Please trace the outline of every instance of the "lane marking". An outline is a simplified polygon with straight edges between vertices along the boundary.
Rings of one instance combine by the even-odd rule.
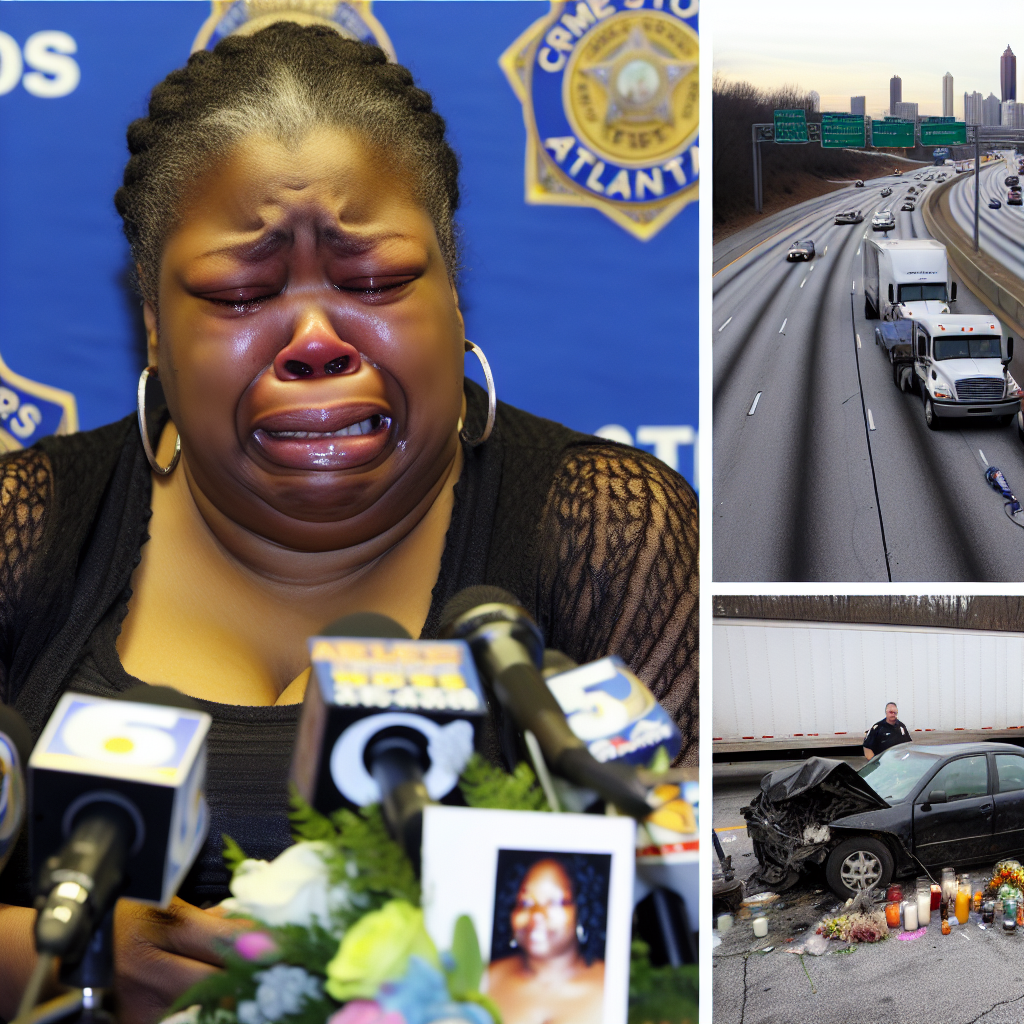
[[[851,293],[855,293],[856,284],[855,279],[852,283],[851,289]]]
[[[756,395],[750,408],[747,414],[748,416],[752,416],[755,411],[762,393],[760,390]]]
[[[977,449],[981,458],[984,468],[986,469],[989,467],[989,463],[981,449]]]
[[[783,322],[778,333],[783,335],[785,327],[788,321],[787,317]]]
[[[718,332],[720,332],[730,323],[733,318],[731,315],[718,329]]]
[[[861,247],[858,247],[858,250],[857,250],[855,255],[860,255],[861,251]]]
[[[803,288],[806,283],[808,279],[806,276],[801,282],[799,288]]]
[[[868,418],[869,422],[870,430],[874,431],[876,428],[874,423],[871,409],[870,408],[867,410],[868,414]]]
[[[828,246],[829,245],[826,245],[823,251],[823,255],[827,254]]]
[[[810,271],[812,271],[815,269],[815,265],[813,263],[810,268]]]
[[[859,334],[856,334],[856,340],[858,349],[859,348],[861,348],[861,339]]]

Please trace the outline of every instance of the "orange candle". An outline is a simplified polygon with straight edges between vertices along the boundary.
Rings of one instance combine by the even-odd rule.
[[[968,917],[970,908],[970,895],[966,889],[962,888],[957,892],[955,907],[955,915],[957,920],[960,924],[964,924],[968,921]]]
[[[885,914],[888,927],[897,929],[900,925],[900,911],[901,907],[899,902],[892,901],[886,904]]]

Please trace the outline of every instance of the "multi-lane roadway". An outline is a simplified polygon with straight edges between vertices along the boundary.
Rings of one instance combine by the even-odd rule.
[[[937,432],[927,429],[920,398],[895,388],[888,359],[873,341],[876,322],[865,319],[861,258],[873,213],[892,209],[897,225],[890,238],[929,237],[920,211],[900,212],[908,189],[922,184],[913,171],[900,177],[888,175],[794,206],[715,246],[713,325],[713,578],[717,581],[1018,581],[1024,571],[1024,531],[1003,513],[1003,500],[984,480],[987,465],[999,466],[1017,493],[1024,492],[1024,450],[1015,425],[999,426],[993,421],[953,421]],[[812,237],[817,255],[810,263],[786,263],[785,254],[793,240]],[[986,313],[988,309],[959,281],[955,313]],[[863,211],[862,224],[835,225],[835,213],[853,207]]]
[[[979,185],[980,194],[979,247],[1017,276],[1024,279],[1024,206],[1008,205],[1008,189],[1004,182],[1009,175],[1018,175],[1016,157],[1009,153],[1006,159],[995,161],[982,167]],[[961,175],[961,180],[950,189],[950,209],[958,225],[972,238],[974,229],[974,175]],[[990,209],[989,202],[994,199],[1000,202],[999,209]]]

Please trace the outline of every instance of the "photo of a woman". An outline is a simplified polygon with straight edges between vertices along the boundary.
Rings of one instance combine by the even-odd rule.
[[[483,986],[502,1012],[505,1024],[600,1024],[603,1016],[605,933],[611,855],[604,854],[572,854],[501,850],[498,858],[491,960]]]

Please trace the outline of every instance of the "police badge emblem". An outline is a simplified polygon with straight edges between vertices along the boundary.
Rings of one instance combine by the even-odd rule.
[[[552,2],[550,12],[524,32],[498,61],[522,105],[527,132],[526,201],[532,204],[574,205],[594,207],[641,240],[650,239],[698,195],[699,45],[696,24],[699,0],[592,0],[577,2]]]
[[[394,61],[395,53],[387,33],[371,12],[372,0],[252,0],[211,0],[212,10],[193,43],[192,52],[202,49],[212,49],[221,39],[233,34],[251,34],[278,20],[291,20],[303,24],[328,24],[346,37],[377,45]]]
[[[77,405],[73,393],[35,382],[10,370],[0,357],[0,454],[28,447],[43,437],[52,434],[69,434],[78,431]]]

